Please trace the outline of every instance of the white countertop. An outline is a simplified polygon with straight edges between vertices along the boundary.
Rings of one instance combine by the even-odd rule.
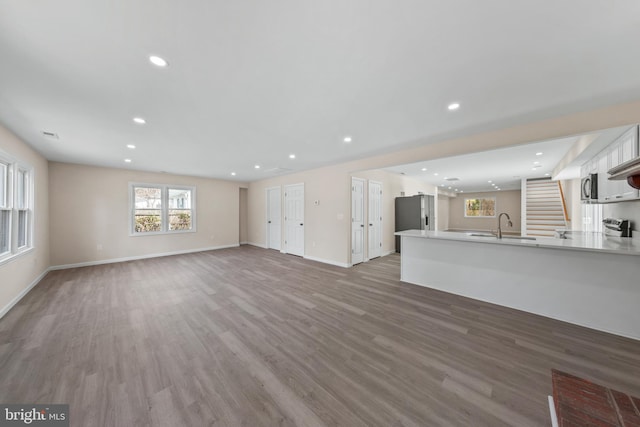
[[[536,240],[529,240],[512,238],[504,239],[498,239],[494,237],[470,236],[471,233],[459,232],[416,230],[409,230],[394,233],[398,236],[445,240],[451,240],[478,243],[536,247],[543,248],[599,252],[640,256],[640,239],[630,238],[609,237],[601,233],[569,233],[567,239],[563,239],[547,237],[536,237]]]

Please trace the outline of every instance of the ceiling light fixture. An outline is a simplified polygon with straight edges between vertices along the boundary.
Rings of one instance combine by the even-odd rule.
[[[545,173],[545,176],[550,176],[550,173]]]
[[[231,172],[232,177],[233,176],[236,176],[236,172]]]
[[[437,173],[432,174],[435,176],[436,176],[440,175]]]
[[[123,160],[125,161],[123,162],[130,163],[133,161],[131,159],[127,158]]]
[[[491,183],[492,183],[492,180],[489,180],[486,182]]]
[[[260,165],[257,164],[255,165],[254,166],[255,169],[260,169]]]
[[[536,156],[540,156],[544,154],[542,152],[538,152],[537,151]]]
[[[540,164],[540,162],[538,161],[534,161],[533,164],[536,165]]]
[[[136,147],[136,146],[132,144],[128,144],[126,147],[129,149],[135,149]]]
[[[153,64],[159,67],[166,67],[168,64],[168,62],[164,59],[158,56],[152,55],[150,56],[149,57],[149,61]]]
[[[352,137],[350,136],[345,136],[343,139],[344,142],[347,143],[351,143],[352,141]]]
[[[146,124],[146,120],[144,118],[138,117],[134,117],[133,120],[135,123],[140,124]]]
[[[428,168],[424,167],[420,170],[425,171],[427,171],[427,169]]]
[[[452,111],[455,110],[459,109],[460,105],[459,103],[452,103],[448,105],[448,109]]]
[[[296,157],[296,155],[294,154],[290,154],[289,157],[291,159],[295,159]]]

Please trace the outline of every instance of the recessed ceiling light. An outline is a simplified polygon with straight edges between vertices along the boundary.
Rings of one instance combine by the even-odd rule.
[[[295,159],[296,157],[296,155],[294,154],[290,154],[289,157],[291,159]]]
[[[133,121],[136,123],[141,124],[145,124],[146,122],[147,121],[143,118],[139,117],[135,117],[134,119],[133,117]]]
[[[545,176],[550,176],[550,173],[545,173]]]
[[[449,189],[453,188],[449,186],[448,189]]]
[[[349,143],[352,142],[352,137],[350,136],[345,136],[343,139],[343,140],[345,143]]]
[[[537,151],[536,156],[540,156],[543,155],[543,152],[538,152]]]
[[[164,59],[158,56],[152,55],[150,56],[149,57],[149,61],[153,64],[159,67],[166,67],[168,64],[168,62]]]
[[[424,167],[420,170],[425,171],[427,171],[427,169],[428,168]]]
[[[463,193],[465,191],[462,190],[459,192]]]
[[[236,172],[231,172],[232,177],[233,176],[236,176]]]
[[[448,109],[451,110],[457,110],[460,106],[460,104],[458,103],[452,103],[448,105]]]
[[[437,173],[432,174],[435,176],[436,176],[440,175]]]
[[[489,180],[486,182],[491,183],[492,183],[492,180]]]
[[[129,149],[135,149],[136,147],[136,146],[132,144],[128,144],[126,147]]]
[[[540,164],[540,162],[538,161],[534,161],[533,164],[536,165]]]
[[[439,186],[443,187],[446,185],[442,184]]]
[[[123,160],[125,161],[123,162],[130,163],[132,162],[132,160],[128,158]]]
[[[260,165],[257,164],[255,165],[254,166],[255,169],[260,169]]]

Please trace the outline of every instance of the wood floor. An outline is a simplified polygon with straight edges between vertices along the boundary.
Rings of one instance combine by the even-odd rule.
[[[633,395],[640,395],[640,343],[529,314],[399,282],[399,256],[391,255],[346,270],[267,250],[247,247],[52,272],[0,321],[0,403],[69,403],[71,426],[472,426],[549,426],[547,395],[551,394],[551,368],[555,368]]]

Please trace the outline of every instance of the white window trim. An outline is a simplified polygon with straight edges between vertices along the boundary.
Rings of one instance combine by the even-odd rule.
[[[11,214],[9,226],[9,251],[0,255],[0,265],[6,264],[20,256],[31,252],[34,248],[35,220],[35,171],[30,165],[0,150],[0,160],[4,163],[8,164],[7,197],[7,206],[2,210],[8,210]],[[27,192],[27,209],[17,209],[16,179],[15,174],[20,170],[25,171],[28,177]],[[18,249],[18,212],[22,210],[26,210],[28,215],[26,244]]]
[[[129,182],[129,237],[135,237],[161,235],[167,235],[189,233],[197,233],[196,202],[197,197],[196,192],[196,187],[192,186],[165,184],[134,182]],[[161,189],[162,199],[161,215],[162,221],[162,231],[146,232],[135,232],[135,196],[134,187],[148,187]],[[191,203],[191,210],[192,214],[191,218],[192,226],[190,230],[168,230],[168,189],[188,190],[191,191],[192,198]]]
[[[480,219],[485,218],[496,218],[496,216],[495,212],[498,212],[497,205],[497,199],[494,195],[493,197],[489,196],[491,197],[466,197],[465,196],[463,205],[464,213],[464,217],[467,218],[476,218]],[[468,216],[467,213],[466,205],[468,199],[493,199],[494,203],[494,215],[480,216],[472,216],[474,215]]]

